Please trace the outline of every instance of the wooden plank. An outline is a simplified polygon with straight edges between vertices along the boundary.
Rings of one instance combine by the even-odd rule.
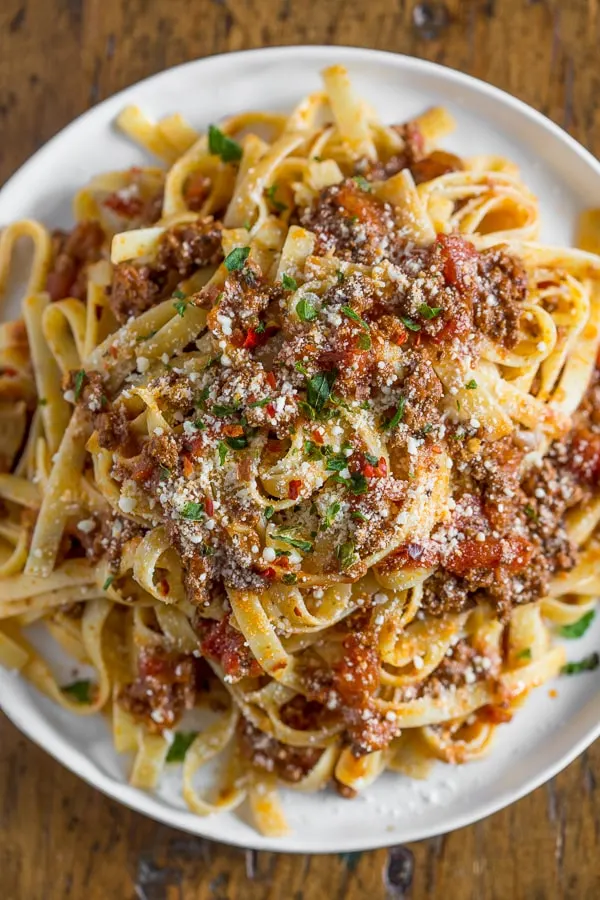
[[[402,900],[504,900],[510,898],[596,900],[600,895],[600,866],[596,858],[600,829],[600,745],[593,747],[548,786],[481,823],[442,838],[376,852],[312,858],[237,850],[197,839],[152,822],[117,805],[78,780],[19,734],[0,716],[0,868],[3,900],[103,900],[107,897],[146,900],[353,900]],[[592,0],[449,0],[445,3],[377,0],[172,0],[3,0],[0,12],[0,180],[7,178],[33,151],[82,111],[118,90],[165,67],[208,54],[258,46],[303,43],[353,44],[412,54],[458,68],[498,85],[548,114],[596,153],[600,152],[599,71],[597,61],[600,32],[600,2]]]

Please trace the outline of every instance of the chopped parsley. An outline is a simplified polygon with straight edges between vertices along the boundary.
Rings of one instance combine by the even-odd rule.
[[[336,556],[339,562],[341,570],[345,570],[351,567],[354,563],[358,561],[358,555],[355,549],[355,544],[351,541],[347,541],[340,545],[336,549]]]
[[[421,325],[417,323],[409,317],[404,316],[400,316],[400,319],[407,329],[415,332],[420,331]]]
[[[159,469],[159,481],[163,482],[167,481],[171,474],[170,469],[166,467],[161,465]]]
[[[532,660],[532,653],[531,648],[526,648],[522,650],[517,654],[517,659],[522,660]]]
[[[183,761],[189,748],[197,736],[198,732],[176,732],[174,739],[168,750],[166,758],[166,763],[174,763]]]
[[[271,519],[274,514],[275,511],[273,506],[269,505],[269,506],[265,507],[264,514],[265,518],[267,521]]]
[[[242,435],[234,437],[226,437],[225,441],[228,447],[233,450],[240,450],[246,448],[248,445],[248,439],[246,435]]]
[[[172,297],[177,300],[182,300],[186,299],[187,295],[182,291],[179,288],[172,293]]]
[[[215,404],[212,408],[212,412],[214,416],[221,417],[225,417],[233,415],[238,412],[241,408],[239,404],[235,405]]]
[[[355,510],[351,512],[351,518],[358,521],[367,522],[368,520],[366,515],[360,511],[359,510]]]
[[[379,458],[367,452],[364,453],[365,458],[369,464],[375,467],[379,466]]]
[[[372,343],[370,335],[366,333],[363,333],[359,336],[357,345],[360,350],[366,351],[371,349]]]
[[[227,270],[231,272],[243,269],[243,268],[250,253],[250,247],[237,247],[228,254],[224,261],[224,264]]]
[[[596,652],[594,652],[578,662],[567,662],[561,669],[561,674],[569,675],[582,673],[583,672],[596,670],[600,664],[600,655]]]
[[[330,528],[337,516],[341,508],[341,504],[337,501],[333,501],[327,508],[323,522],[323,528],[325,529]]]
[[[296,574],[292,573],[286,573],[282,578],[282,582],[287,585],[292,585],[296,583],[298,579]]]
[[[361,175],[357,175],[352,178],[360,189],[366,192],[372,192],[372,185],[365,177]]]
[[[337,370],[330,370],[332,371],[316,373],[309,381],[307,387],[307,399],[309,406],[313,408],[317,413],[321,411],[326,403],[330,396],[333,385],[337,377]]]
[[[279,201],[275,198],[275,194],[279,186],[275,183],[270,186],[265,191],[265,193],[275,210],[283,212],[288,209],[287,205]]]
[[[327,462],[326,467],[326,471],[339,472],[343,470],[347,467],[348,461],[345,454],[339,454],[330,457]]]
[[[298,287],[296,280],[292,277],[284,273],[282,276],[282,285],[285,290],[296,291]]]
[[[208,133],[209,143],[209,150],[211,154],[219,156],[225,162],[235,162],[241,159],[243,152],[241,145],[226,135],[216,126],[210,124]]]
[[[465,387],[469,390],[473,390],[477,389],[478,386],[476,381],[474,380],[476,379],[471,379],[470,381],[466,383]]]
[[[84,704],[88,704],[92,702],[92,682],[89,680],[78,680],[70,684],[62,687],[63,692],[69,694],[80,703]]]
[[[405,396],[401,396],[396,410],[392,417],[381,424],[381,430],[390,431],[394,429],[403,419],[406,402]]]
[[[308,376],[308,371],[302,362],[298,361],[297,361],[294,366],[296,370],[297,371],[301,374]]]
[[[182,517],[191,521],[198,521],[204,519],[206,514],[203,503],[193,502],[188,502],[182,507],[181,513]]]
[[[42,407],[47,405],[47,401],[48,402],[46,398],[39,398],[38,401],[38,405]]]
[[[106,579],[102,587],[102,590],[106,591],[109,589],[113,582],[115,577],[114,575],[109,575]]]
[[[181,295],[176,301],[173,305],[179,316],[184,317],[188,302],[184,295],[178,290],[173,296]]]
[[[266,406],[271,401],[271,397],[267,397],[261,400],[254,401],[248,404],[248,408],[261,408]]]
[[[226,443],[222,441],[218,441],[218,448],[217,446],[219,457],[220,465],[223,465],[228,452],[228,448]]]
[[[345,279],[345,275],[343,271],[339,269],[336,272],[338,283],[342,283]]]
[[[81,394],[86,376],[86,373],[84,369],[80,369],[75,373],[73,381],[74,381],[74,397],[77,402]]]
[[[364,474],[360,473],[353,473],[351,476],[349,485],[351,492],[357,495],[363,494],[368,492],[368,483]]]
[[[318,313],[316,308],[307,295],[301,299],[300,299],[295,308],[297,314],[301,321],[308,322],[312,321],[317,317]]]
[[[594,610],[591,610],[576,621],[562,627],[559,631],[560,636],[571,639],[579,638],[584,635],[593,621],[595,614]]]
[[[436,318],[442,311],[442,307],[430,307],[427,303],[423,303],[419,305],[418,310],[419,314],[425,319],[430,320]]]
[[[346,315],[347,317],[360,324],[360,325],[365,331],[369,331],[370,327],[367,322],[362,319],[351,307],[346,305],[342,306],[340,311]]]
[[[274,535],[275,539],[288,544],[288,545],[305,553],[310,553],[313,549],[313,543],[302,539],[296,538],[288,531],[280,532]]]
[[[531,504],[527,504],[524,508],[524,511],[528,518],[529,518],[535,523],[539,522],[539,517],[535,510]]]

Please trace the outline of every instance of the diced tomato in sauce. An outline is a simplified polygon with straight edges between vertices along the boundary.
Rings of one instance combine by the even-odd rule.
[[[582,429],[574,433],[569,461],[569,466],[579,480],[587,484],[596,485],[600,484],[600,435],[587,429]]]
[[[124,218],[139,218],[142,214],[144,210],[144,202],[139,195],[123,195],[118,191],[107,196],[104,200],[103,205],[115,212],[120,216]]]
[[[423,543],[409,542],[397,548],[387,559],[389,566],[391,572],[403,568],[412,568],[419,567],[428,568],[439,564],[440,558],[440,552],[438,547],[433,541],[427,541]]]
[[[522,571],[533,556],[533,545],[524,538],[513,536],[502,539],[487,538],[483,541],[468,539],[461,542],[458,549],[445,561],[445,569],[457,575],[464,575],[471,570],[480,568],[489,569],[495,569],[501,566],[512,572]]]
[[[346,706],[357,708],[368,705],[369,698],[373,695],[379,686],[380,680],[380,671],[378,654],[374,648],[365,643],[361,636],[352,634],[344,642],[344,654],[341,660],[333,665],[333,686]]]
[[[449,284],[458,287],[460,291],[468,290],[477,274],[477,264],[478,254],[475,247],[461,236],[457,234],[437,234],[437,244],[441,247],[442,257],[442,269],[445,279]]]
[[[230,616],[226,615],[221,621],[204,620],[201,625],[204,636],[201,642],[201,650],[207,656],[220,664],[226,676],[234,680],[238,680],[244,677],[258,677],[262,672],[262,668],[253,655],[242,633],[230,625]]]
[[[296,500],[299,496],[302,485],[302,480],[291,480],[288,487],[288,495],[289,499]]]

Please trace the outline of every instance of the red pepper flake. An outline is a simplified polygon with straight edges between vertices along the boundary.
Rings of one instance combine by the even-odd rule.
[[[324,445],[324,439],[322,434],[319,430],[315,429],[311,432],[311,436],[314,442],[319,445]]]
[[[193,464],[191,458],[187,454],[183,454],[182,458],[183,462],[183,473],[186,478],[190,478],[193,473],[194,469]]]
[[[272,371],[266,373],[266,379],[268,383],[272,389],[276,389],[277,385],[275,375]]]
[[[207,496],[204,501],[205,511],[208,517],[212,517],[214,513],[214,503],[212,498]]]
[[[297,499],[299,495],[302,484],[302,480],[292,480],[289,484],[288,493],[288,497],[293,500]]]
[[[439,445],[433,445],[431,448],[432,452],[436,453],[437,454],[441,454],[443,448]]]
[[[275,405],[271,402],[270,401],[265,408],[267,413],[270,417],[275,417],[276,413]]]
[[[244,341],[243,345],[242,345],[244,349],[253,349],[257,347],[259,343],[259,336],[253,328],[249,328],[247,332]]]
[[[263,576],[268,579],[272,580],[276,579],[277,575],[277,573],[275,569],[271,567],[267,567],[263,572]]]

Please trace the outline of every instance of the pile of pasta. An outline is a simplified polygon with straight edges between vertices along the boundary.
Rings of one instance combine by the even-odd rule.
[[[0,661],[76,716],[103,713],[110,720],[117,752],[134,754],[129,781],[144,790],[157,786],[178,735],[172,728],[149,727],[119,701],[120,691],[137,677],[140,653],[158,652],[200,658],[198,618],[230,621],[261,670],[230,679],[219,661],[205,654],[214,679],[196,701],[213,712],[183,753],[183,796],[190,809],[202,816],[249,800],[257,827],[265,834],[282,834],[287,827],[277,792],[276,768],[256,766],[239,751],[240,718],[286,747],[316,750],[314,765],[290,786],[312,792],[334,781],[350,793],[364,788],[386,770],[423,778],[434,760],[465,763],[486,752],[499,719],[476,714],[502,700],[508,713],[536,686],[558,674],[566,658],[551,629],[577,622],[592,609],[600,589],[597,566],[600,493],[568,512],[568,538],[581,549],[574,569],[554,576],[547,596],[514,608],[503,621],[489,604],[432,617],[420,608],[432,567],[415,562],[395,569],[383,563],[409,541],[427,539],[452,508],[452,464],[446,450],[426,459],[416,450],[409,493],[384,545],[363,553],[348,539],[337,550],[338,568],[330,566],[331,531],[306,537],[306,522],[337,474],[339,490],[349,478],[313,451],[305,459],[307,421],[295,422],[283,452],[260,464],[261,445],[252,458],[245,488],[248,503],[261,514],[253,551],[259,560],[287,560],[284,577],[257,584],[230,585],[197,608],[186,588],[186,565],[169,529],[169,515],[141,487],[117,474],[132,461],[101,444],[90,408],[76,402],[90,373],[99,373],[112,405],[122,408],[140,448],[153,435],[178,435],[197,426],[179,420],[160,391],[170,371],[200,384],[217,353],[236,364],[224,322],[219,335],[210,325],[210,310],[189,298],[219,295],[234,272],[249,264],[271,285],[285,285],[281,314],[293,319],[301,299],[314,303],[343,278],[360,277],[384,286],[394,281],[394,266],[385,258],[369,266],[315,252],[315,234],[299,218],[324,191],[353,174],[358,161],[384,162],[406,150],[406,131],[382,124],[370,106],[357,96],[342,66],[324,71],[324,90],[305,98],[291,114],[239,113],[202,135],[177,114],[152,122],[136,106],[125,109],[117,121],[120,129],[161,160],[161,165],[98,175],[74,199],[75,220],[97,222],[104,233],[99,258],[85,267],[85,296],[51,299],[46,286],[55,255],[52,233],[39,221],[25,220],[5,226],[0,237],[0,288],[8,283],[15,247],[24,238],[32,245],[29,279],[22,298],[22,319],[0,325]],[[529,465],[567,431],[594,371],[600,338],[600,264],[593,216],[580,250],[538,244],[539,206],[513,164],[502,157],[478,156],[462,160],[463,168],[416,184],[409,167],[369,184],[369,191],[393,210],[394,226],[407,244],[427,248],[440,236],[458,232],[479,250],[500,246],[521,259],[527,271],[528,292],[515,345],[510,350],[486,338],[474,370],[469,362],[441,353],[435,365],[454,424],[476,421],[491,442],[521,430],[536,436]],[[360,612],[376,624],[379,682],[369,713],[395,726],[387,746],[356,756],[338,717],[309,728],[292,727],[281,708],[307,695],[307,659],[328,659],[348,634],[343,623]],[[116,265],[153,263],[165,231],[209,216],[221,221],[223,261],[180,279],[173,294],[119,324],[109,294]],[[391,467],[387,439],[370,411],[339,403],[336,417],[318,422],[319,443],[344,451],[344,440],[358,436],[383,472]],[[422,689],[459,640],[466,641],[494,674],[430,692]],[[95,681],[63,685],[26,636],[31,626],[42,625],[70,657],[95,669]],[[92,561],[64,540],[68,522],[87,534],[108,520],[135,526],[116,559],[107,552]],[[106,197],[131,197],[133,182],[137,198],[163,197],[157,221],[141,228]],[[434,108],[413,122],[429,154],[455,126],[448,111]],[[207,476],[216,499],[239,479],[239,458],[230,443]],[[223,754],[222,775],[208,788],[200,787],[198,769]],[[247,527],[232,514],[227,528],[230,540]],[[327,506],[329,518],[341,513],[334,496]],[[334,387],[325,380],[318,384],[332,400]],[[190,183],[203,186],[191,203]],[[369,531],[368,515],[354,522]]]

